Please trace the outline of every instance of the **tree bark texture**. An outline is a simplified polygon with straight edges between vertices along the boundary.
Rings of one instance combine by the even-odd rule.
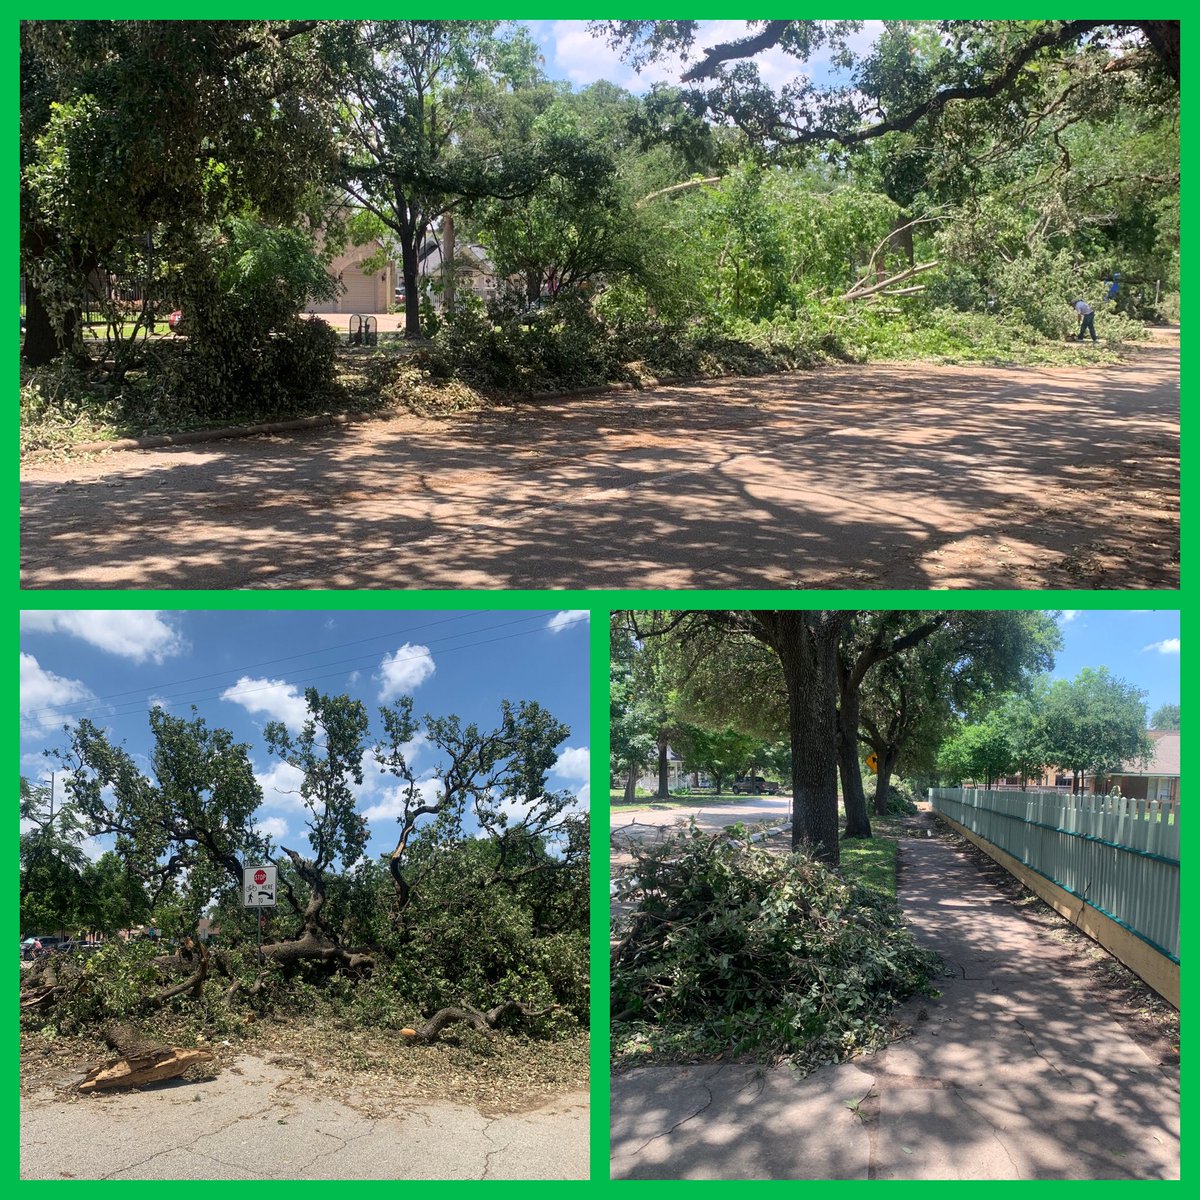
[[[846,616],[845,612],[801,610],[760,612],[754,614],[766,641],[776,650],[782,666],[789,698],[789,719],[793,764],[793,850],[803,849],[832,866],[839,863],[837,772],[838,643]]]
[[[837,743],[839,772],[842,784],[842,797],[846,815],[845,837],[871,837],[871,828],[858,754],[858,737],[860,698],[857,686],[849,689],[842,687],[838,709],[838,722]]]
[[[877,816],[884,816],[887,812],[890,780],[899,757],[898,748],[889,745],[881,752],[877,751],[878,765],[874,803],[874,811]]]

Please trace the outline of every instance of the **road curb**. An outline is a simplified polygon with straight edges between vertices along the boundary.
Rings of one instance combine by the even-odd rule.
[[[198,443],[332,426],[345,426],[367,417],[344,414],[324,414],[308,417],[244,425],[182,431],[177,433],[82,443],[63,448],[78,453],[96,453],[113,450],[150,449],[168,446]],[[52,448],[39,448],[27,457],[44,453]]]
[[[396,414],[371,412],[358,414],[333,413],[278,421],[183,431],[176,433],[80,443],[62,447],[40,447],[23,455],[23,461],[33,461],[40,455],[65,451],[77,454],[90,454],[111,451],[151,449],[331,427],[343,427]],[[535,403],[544,401],[588,397],[612,392],[645,391],[656,387],[716,381],[733,376],[698,376],[694,377],[664,377],[643,387],[627,382],[617,382],[568,391],[539,392],[513,397],[515,403]]]

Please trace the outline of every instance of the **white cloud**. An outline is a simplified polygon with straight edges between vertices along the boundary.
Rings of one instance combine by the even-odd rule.
[[[646,91],[652,83],[676,80],[681,70],[678,62],[657,63],[647,66],[639,75],[621,60],[619,51],[610,47],[604,39],[594,37],[587,32],[585,21],[552,21],[549,26],[549,48],[554,67],[576,87],[584,87],[603,78],[636,92]]]
[[[1180,654],[1180,638],[1169,638],[1153,643],[1149,644],[1143,647],[1143,652],[1156,651],[1161,654],[1165,655]]]
[[[88,836],[83,838],[80,842],[80,848],[84,855],[92,862],[96,862],[107,850],[112,848],[111,844],[106,846],[100,838]]]
[[[406,784],[389,789],[383,793],[377,803],[364,810],[363,815],[370,821],[394,820],[403,815]],[[435,776],[417,782],[417,788],[423,803],[434,803],[442,792],[442,781]]]
[[[1062,610],[1060,616],[1063,624],[1068,624],[1074,621],[1079,614],[1079,610]]]
[[[554,633],[558,633],[567,628],[575,627],[578,623],[590,621],[590,610],[561,610],[553,615],[545,627]]]
[[[288,826],[286,820],[281,817],[266,817],[256,822],[255,829],[260,833],[270,837],[280,842],[288,834]]]
[[[355,670],[350,673],[347,683],[352,684],[357,683],[361,676],[361,671]]]
[[[360,764],[363,776],[360,798],[372,796],[377,792],[394,784],[398,778],[378,765],[373,750],[368,750],[363,753]],[[429,742],[427,732],[418,729],[411,740],[401,745],[400,750],[408,767],[412,769]]]
[[[380,665],[381,687],[378,700],[385,702],[409,693],[435,673],[435,664],[428,646],[405,642],[393,655],[385,655]]]
[[[39,782],[43,779],[49,777],[50,773],[58,771],[58,766],[54,760],[47,758],[41,751],[20,755],[20,773],[33,782]]]
[[[271,806],[299,810],[304,806],[299,791],[304,778],[303,771],[284,762],[274,762],[266,772],[255,772],[255,778],[263,792],[264,803]]]
[[[157,696],[150,696],[147,705],[149,711],[158,708],[169,711],[171,706],[171,702],[163,697]]]
[[[567,747],[560,754],[553,768],[553,773],[568,781],[581,782],[587,782],[590,775],[590,747]]]
[[[27,733],[47,732],[61,726],[66,718],[59,708],[76,702],[94,699],[93,693],[80,681],[65,678],[41,667],[33,655],[22,652],[20,656],[20,714]]]
[[[295,686],[284,681],[261,678],[240,677],[236,684],[222,692],[220,698],[238,704],[251,714],[261,713],[270,718],[282,721],[290,730],[297,731],[303,726],[308,717],[307,705],[303,696]]]
[[[567,783],[576,794],[576,800],[571,808],[586,809],[590,803],[590,747],[567,747],[560,754],[551,772]]]
[[[149,659],[157,663],[182,653],[188,648],[186,641],[160,611],[28,611],[21,614],[22,632],[61,633],[76,637],[101,650],[140,663]]]

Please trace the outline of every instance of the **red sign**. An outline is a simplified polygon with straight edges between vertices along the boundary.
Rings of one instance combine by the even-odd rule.
[[[253,877],[256,884],[261,885],[265,883],[267,878],[266,871],[260,869],[255,872]]]

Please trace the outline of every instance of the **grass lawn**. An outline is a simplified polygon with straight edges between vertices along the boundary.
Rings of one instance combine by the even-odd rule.
[[[850,881],[894,900],[896,896],[896,867],[898,843],[894,839],[878,835],[871,838],[842,839],[840,850],[840,862],[843,875]]]

